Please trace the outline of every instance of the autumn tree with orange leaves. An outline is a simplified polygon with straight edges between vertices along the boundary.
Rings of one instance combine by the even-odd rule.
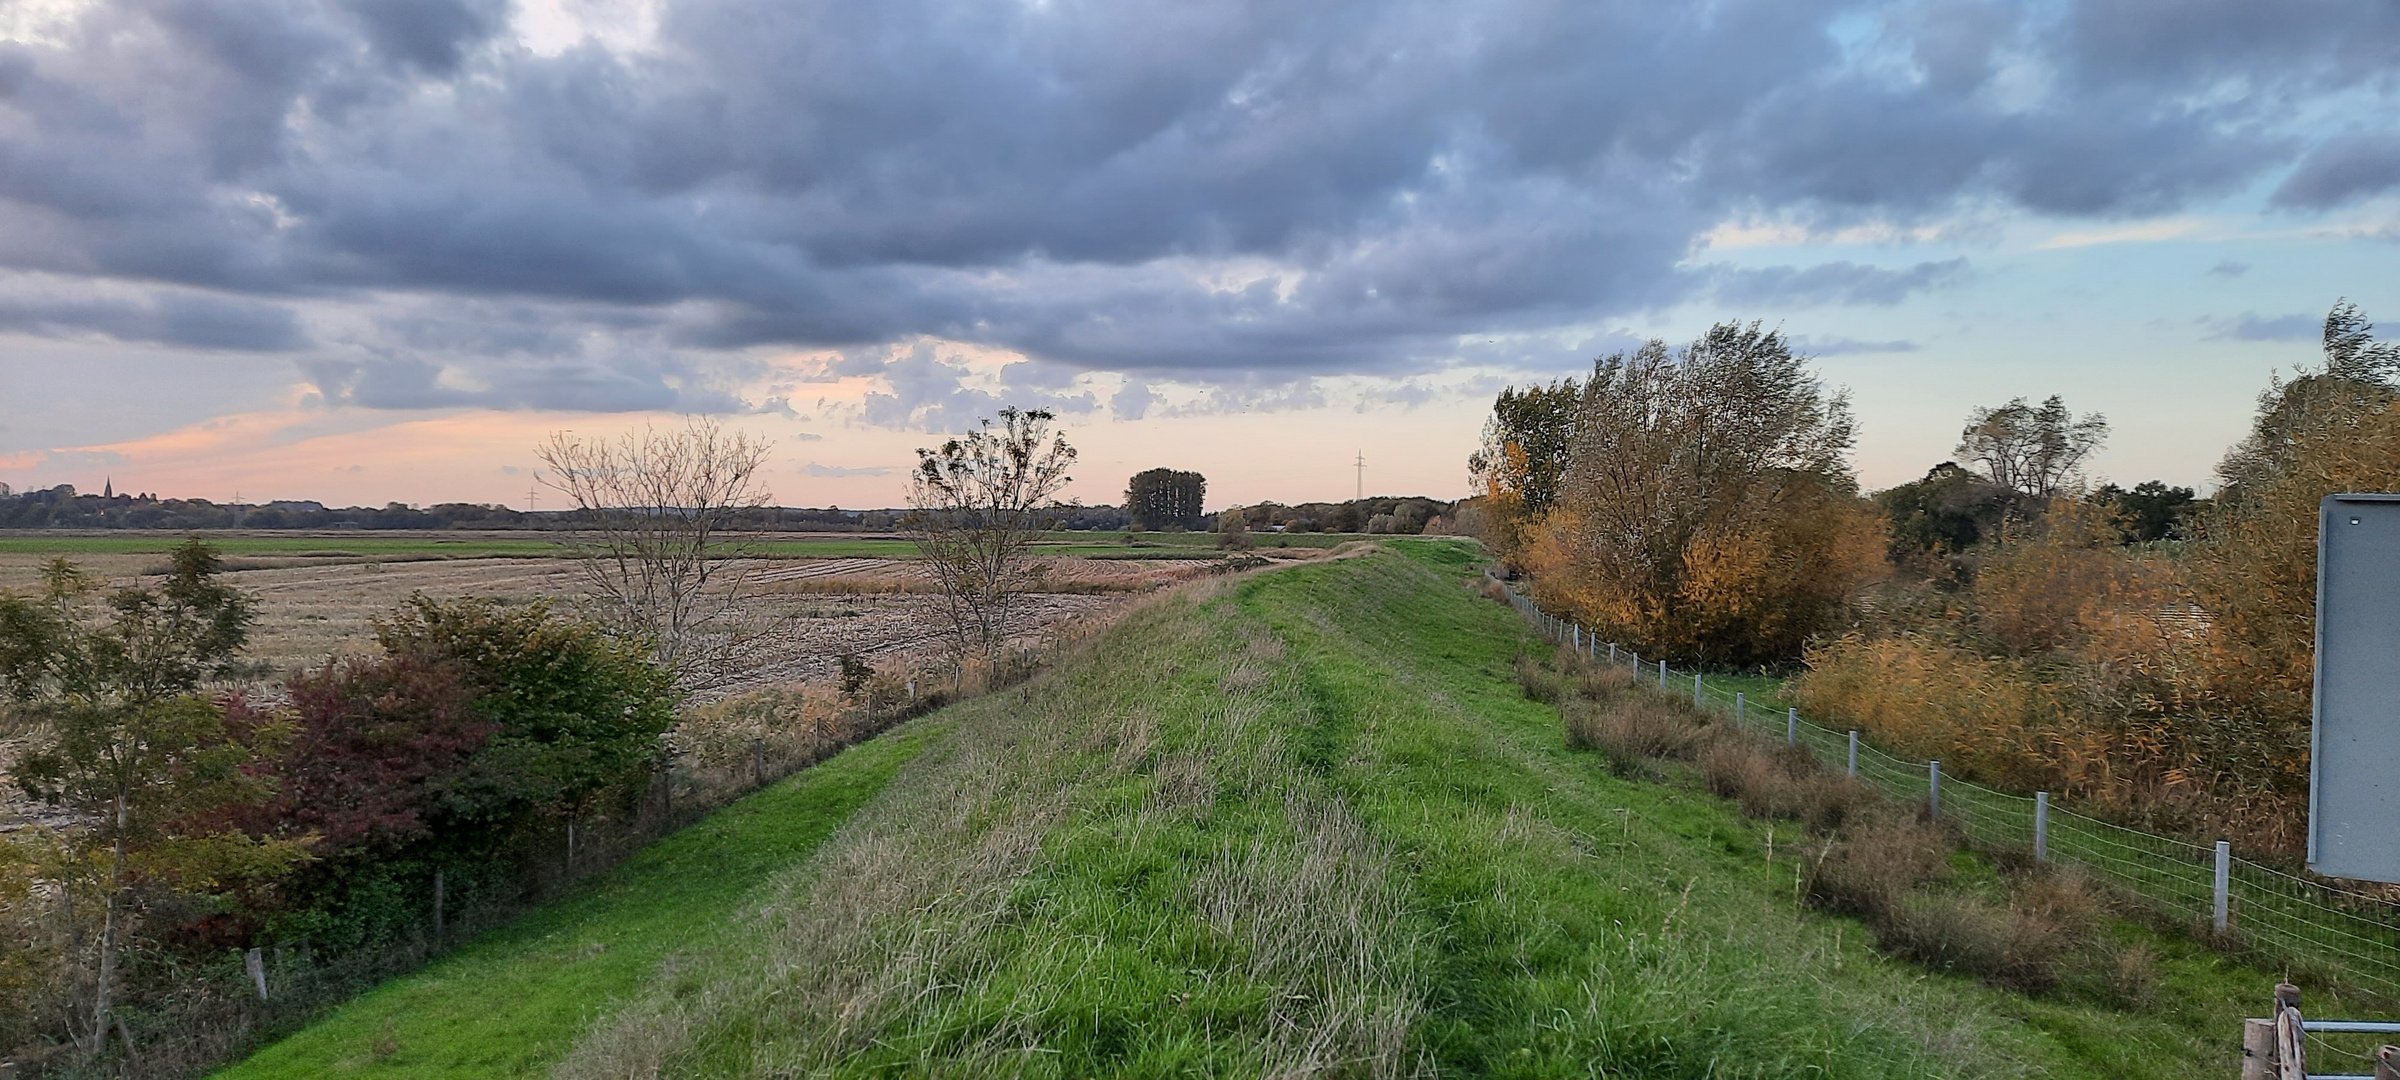
[[[1827,390],[1779,331],[1729,321],[1676,350],[1659,341],[1599,360],[1577,394],[1555,497],[1536,517],[1529,498],[1515,563],[1533,574],[1535,594],[1549,606],[1647,654],[1720,664],[1752,665],[1796,658],[1805,642],[1837,616],[1849,594],[1884,568],[1882,526],[1846,461],[1855,430],[1845,394]]]

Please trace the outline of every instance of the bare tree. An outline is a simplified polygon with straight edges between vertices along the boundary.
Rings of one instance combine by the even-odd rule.
[[[1066,482],[1077,452],[1050,426],[1055,416],[1047,410],[1009,408],[1000,409],[997,427],[992,419],[935,449],[919,448],[909,499],[912,512],[904,526],[943,591],[954,633],[962,650],[993,656],[1007,637],[1009,599],[1039,581],[1046,568],[1030,559],[1030,545],[1044,526],[1042,514]]]
[[[1978,408],[1971,414],[1955,454],[1980,463],[1991,481],[2035,498],[2048,499],[2078,473],[2084,460],[2104,442],[2109,428],[2104,416],[2094,412],[2077,419],[2055,394],[2035,408],[2020,396],[1997,408]]]
[[[740,515],[764,504],[770,496],[757,477],[772,445],[742,432],[729,432],[713,419],[693,418],[677,430],[629,432],[614,440],[577,438],[570,432],[557,432],[536,452],[548,470],[541,482],[572,500],[577,530],[567,542],[574,563],[607,607],[607,619],[617,630],[648,642],[658,660],[686,684],[707,684],[728,675],[741,641],[735,618],[754,567],[742,557],[753,553],[746,539],[728,531]]]

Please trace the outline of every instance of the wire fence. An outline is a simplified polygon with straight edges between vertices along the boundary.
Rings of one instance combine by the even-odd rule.
[[[2233,856],[2223,841],[2211,847],[2120,826],[2054,806],[2045,792],[2029,796],[1995,790],[1941,774],[1938,762],[1907,760],[1868,745],[1859,732],[1823,727],[1790,710],[1757,708],[1738,691],[1710,685],[1700,672],[1677,672],[1544,611],[1529,598],[1508,587],[1507,597],[1547,638],[1596,662],[1617,664],[1671,692],[1690,694],[1695,706],[1725,715],[1746,729],[1805,747],[1821,761],[1870,783],[1900,802],[1924,802],[1981,848],[2028,852],[2048,863],[2074,865],[2170,921],[2206,928],[2300,974],[2343,983],[2400,1001],[2400,904],[2325,880],[2311,880]]]

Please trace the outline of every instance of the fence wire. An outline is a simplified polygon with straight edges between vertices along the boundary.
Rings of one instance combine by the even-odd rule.
[[[2400,904],[2328,881],[2304,878],[2236,857],[2227,862],[2227,932],[2270,958],[2319,977],[2337,979],[2400,1000]],[[2166,918],[2205,929],[2214,922],[2216,852],[2210,847],[2117,825],[2061,808],[2051,803],[2045,848],[2050,863],[2074,865]],[[1854,735],[1746,702],[1735,693],[1615,646],[1616,663],[1670,692],[1691,695],[1695,703],[1765,737],[1790,739],[1836,770],[1849,769]],[[1973,843],[1991,849],[2032,850],[2035,837],[2035,799],[1944,776],[1940,778],[1939,812]],[[1933,764],[1896,757],[1868,744],[1861,735],[1855,745],[1856,775],[1900,802],[1925,802],[1932,796]],[[1506,591],[1511,603],[1552,641],[1579,649],[1592,661],[1609,662],[1612,646],[1571,622],[1545,612],[1512,587]]]

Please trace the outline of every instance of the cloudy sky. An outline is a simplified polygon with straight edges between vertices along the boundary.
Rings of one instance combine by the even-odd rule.
[[[1718,318],[1780,322],[1858,402],[1863,479],[1888,486],[1946,457],[1968,408],[2056,392],[2115,423],[2101,475],[2202,484],[2271,376],[2313,359],[2321,315],[2341,295],[2400,328],[2400,5],[2388,0],[1820,3],[1813,0],[1261,0],[0,0],[0,482],[340,502],[527,501],[532,444],[553,429],[599,433],[708,412],[775,440],[779,502],[890,505],[911,449],[1007,402],[1056,409],[1086,456],[1076,495],[1113,502],[1127,473],[1162,463],[1208,473],[1212,503],[1347,496],[1362,451],[1370,490],[1456,495],[1490,395],[1507,382],[1569,374],[1644,338],[1687,339]]]

